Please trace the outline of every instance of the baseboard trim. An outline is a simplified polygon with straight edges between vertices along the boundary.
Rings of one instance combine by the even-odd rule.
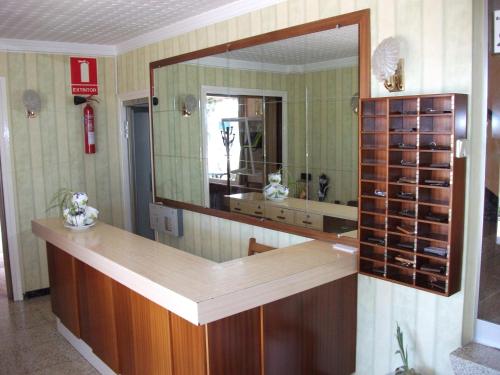
[[[26,292],[23,294],[24,299],[29,299],[37,297],[45,296],[50,294],[50,288],[41,288],[43,289],[39,289]]]
[[[477,319],[476,321],[474,341],[480,344],[498,349],[500,349],[500,325],[488,321]]]
[[[117,375],[114,371],[105,364],[100,358],[95,355],[90,347],[82,340],[78,338],[69,330],[62,324],[59,318],[56,318],[57,324],[57,329],[60,334],[83,356],[100,374],[105,375]]]

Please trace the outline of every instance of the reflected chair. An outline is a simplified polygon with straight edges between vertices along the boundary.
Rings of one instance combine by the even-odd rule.
[[[249,240],[248,253],[248,257],[257,253],[261,253],[275,249],[274,247],[269,246],[258,243],[257,243],[255,238],[250,238]]]

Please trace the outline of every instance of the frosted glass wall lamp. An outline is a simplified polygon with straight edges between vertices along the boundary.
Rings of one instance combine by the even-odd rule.
[[[38,114],[40,112],[41,106],[41,102],[40,95],[35,91],[30,89],[23,91],[22,100],[24,105],[26,109],[26,112],[27,118],[35,118]]]
[[[181,112],[183,117],[190,117],[191,115],[195,110],[197,106],[197,100],[195,96],[190,94],[186,95],[182,103],[182,105]]]
[[[372,59],[372,69],[374,74],[378,81],[383,82],[386,89],[390,92],[398,92],[404,90],[404,59],[400,58],[400,53],[399,42],[396,38],[390,37],[385,39],[378,45],[373,54]]]

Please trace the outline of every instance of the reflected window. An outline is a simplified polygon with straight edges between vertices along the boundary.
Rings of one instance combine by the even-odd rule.
[[[239,107],[238,97],[227,97],[223,96],[207,95],[206,106],[207,128],[207,144],[208,166],[208,174],[210,179],[227,180],[228,166],[230,170],[237,169],[241,149],[240,138],[235,136],[240,132],[239,127],[240,123],[236,121],[229,121],[226,119],[238,117]],[[235,175],[231,174],[230,181],[235,181]]]
[[[206,93],[205,98],[206,123],[205,127],[206,163],[209,207],[224,210],[230,210],[228,196],[234,194],[244,194],[248,193],[260,195],[267,182],[267,174],[279,170],[282,166],[283,129],[282,122],[282,97],[248,95],[236,93],[226,94],[211,91]],[[252,91],[247,89],[231,89],[235,90]],[[229,88],[220,88],[226,92]]]

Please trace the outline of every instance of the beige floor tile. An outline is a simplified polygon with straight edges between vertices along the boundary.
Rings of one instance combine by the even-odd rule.
[[[0,375],[97,375],[98,373],[61,335],[57,332],[55,319],[51,311],[50,296],[39,297],[16,303],[8,301],[6,297],[5,286],[0,283]],[[4,276],[0,268],[0,279]]]
[[[100,375],[89,363],[82,359],[83,360],[79,360],[68,362],[60,363],[53,366],[32,372],[30,375],[76,375],[74,374],[83,375]]]

